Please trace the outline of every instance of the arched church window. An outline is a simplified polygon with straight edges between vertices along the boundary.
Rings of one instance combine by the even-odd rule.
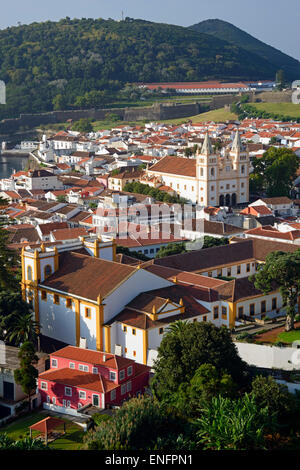
[[[211,176],[214,176],[214,168],[211,168]]]
[[[44,274],[45,278],[49,277],[52,273],[52,269],[50,265],[46,265],[44,269]]]
[[[29,266],[27,268],[27,276],[28,280],[32,280],[33,279],[32,272],[32,268],[33,267]]]

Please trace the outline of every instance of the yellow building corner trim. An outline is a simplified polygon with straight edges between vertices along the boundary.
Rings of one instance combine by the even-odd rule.
[[[104,327],[105,337],[105,352],[110,353],[111,351],[111,328],[110,326],[106,326]]]
[[[228,302],[229,308],[229,326],[230,328],[234,328],[235,327],[236,315],[236,303]]]
[[[80,300],[78,299],[74,299],[75,307],[75,320],[76,342],[76,346],[79,347],[80,343]]]
[[[143,362],[146,366],[147,364],[147,359],[148,341],[148,332],[147,330],[143,330]]]
[[[96,307],[96,349],[99,351],[103,351],[103,333],[104,313],[104,306],[102,302],[102,297],[100,294],[97,299],[98,304]]]

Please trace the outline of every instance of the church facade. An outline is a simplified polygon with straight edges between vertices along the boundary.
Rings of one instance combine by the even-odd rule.
[[[151,167],[146,170],[146,174],[145,181],[155,178],[159,179],[162,184],[171,188],[181,197],[186,199],[192,203],[196,203],[202,206],[234,206],[241,203],[247,203],[249,200],[249,156],[242,143],[240,137],[238,130],[230,148],[226,148],[223,155],[214,152],[208,133],[206,134],[201,151],[192,159],[167,156]]]

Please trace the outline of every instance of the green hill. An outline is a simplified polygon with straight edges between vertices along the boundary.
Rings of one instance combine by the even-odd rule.
[[[277,70],[283,69],[287,78],[291,80],[300,78],[300,62],[271,46],[266,44],[228,22],[217,19],[210,19],[191,26],[189,28],[200,33],[208,34],[216,38],[226,41],[251,53],[254,53],[275,66],[276,66]]]
[[[186,28],[172,25],[155,23],[127,18],[122,22],[99,19],[73,19],[66,18],[56,22],[35,23],[0,30],[0,78],[7,83],[7,106],[0,105],[0,118],[18,116],[19,113],[48,111],[54,108],[63,109],[83,107],[97,107],[116,99],[119,90],[128,82],[144,82],[191,81],[213,79],[237,80],[248,79],[274,79],[277,67],[256,55],[221,39]]]

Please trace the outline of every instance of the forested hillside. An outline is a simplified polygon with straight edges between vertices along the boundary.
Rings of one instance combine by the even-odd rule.
[[[261,78],[274,78],[277,68],[272,64],[252,53],[217,38],[181,27],[138,20],[127,19],[121,22],[111,20],[93,19],[71,20],[67,18],[57,22],[36,23],[9,28],[0,31],[0,78],[7,83],[7,106],[0,105],[0,118],[17,116],[21,112],[36,112],[60,109],[100,106],[116,97],[118,91],[128,82],[146,82],[187,81],[213,79],[235,80]]]
[[[219,39],[224,40],[257,55],[275,65],[279,69],[283,69],[287,78],[291,80],[298,79],[300,75],[300,62],[275,48],[259,40],[228,22],[217,19],[210,19],[191,26],[190,29],[203,33],[208,34]]]

